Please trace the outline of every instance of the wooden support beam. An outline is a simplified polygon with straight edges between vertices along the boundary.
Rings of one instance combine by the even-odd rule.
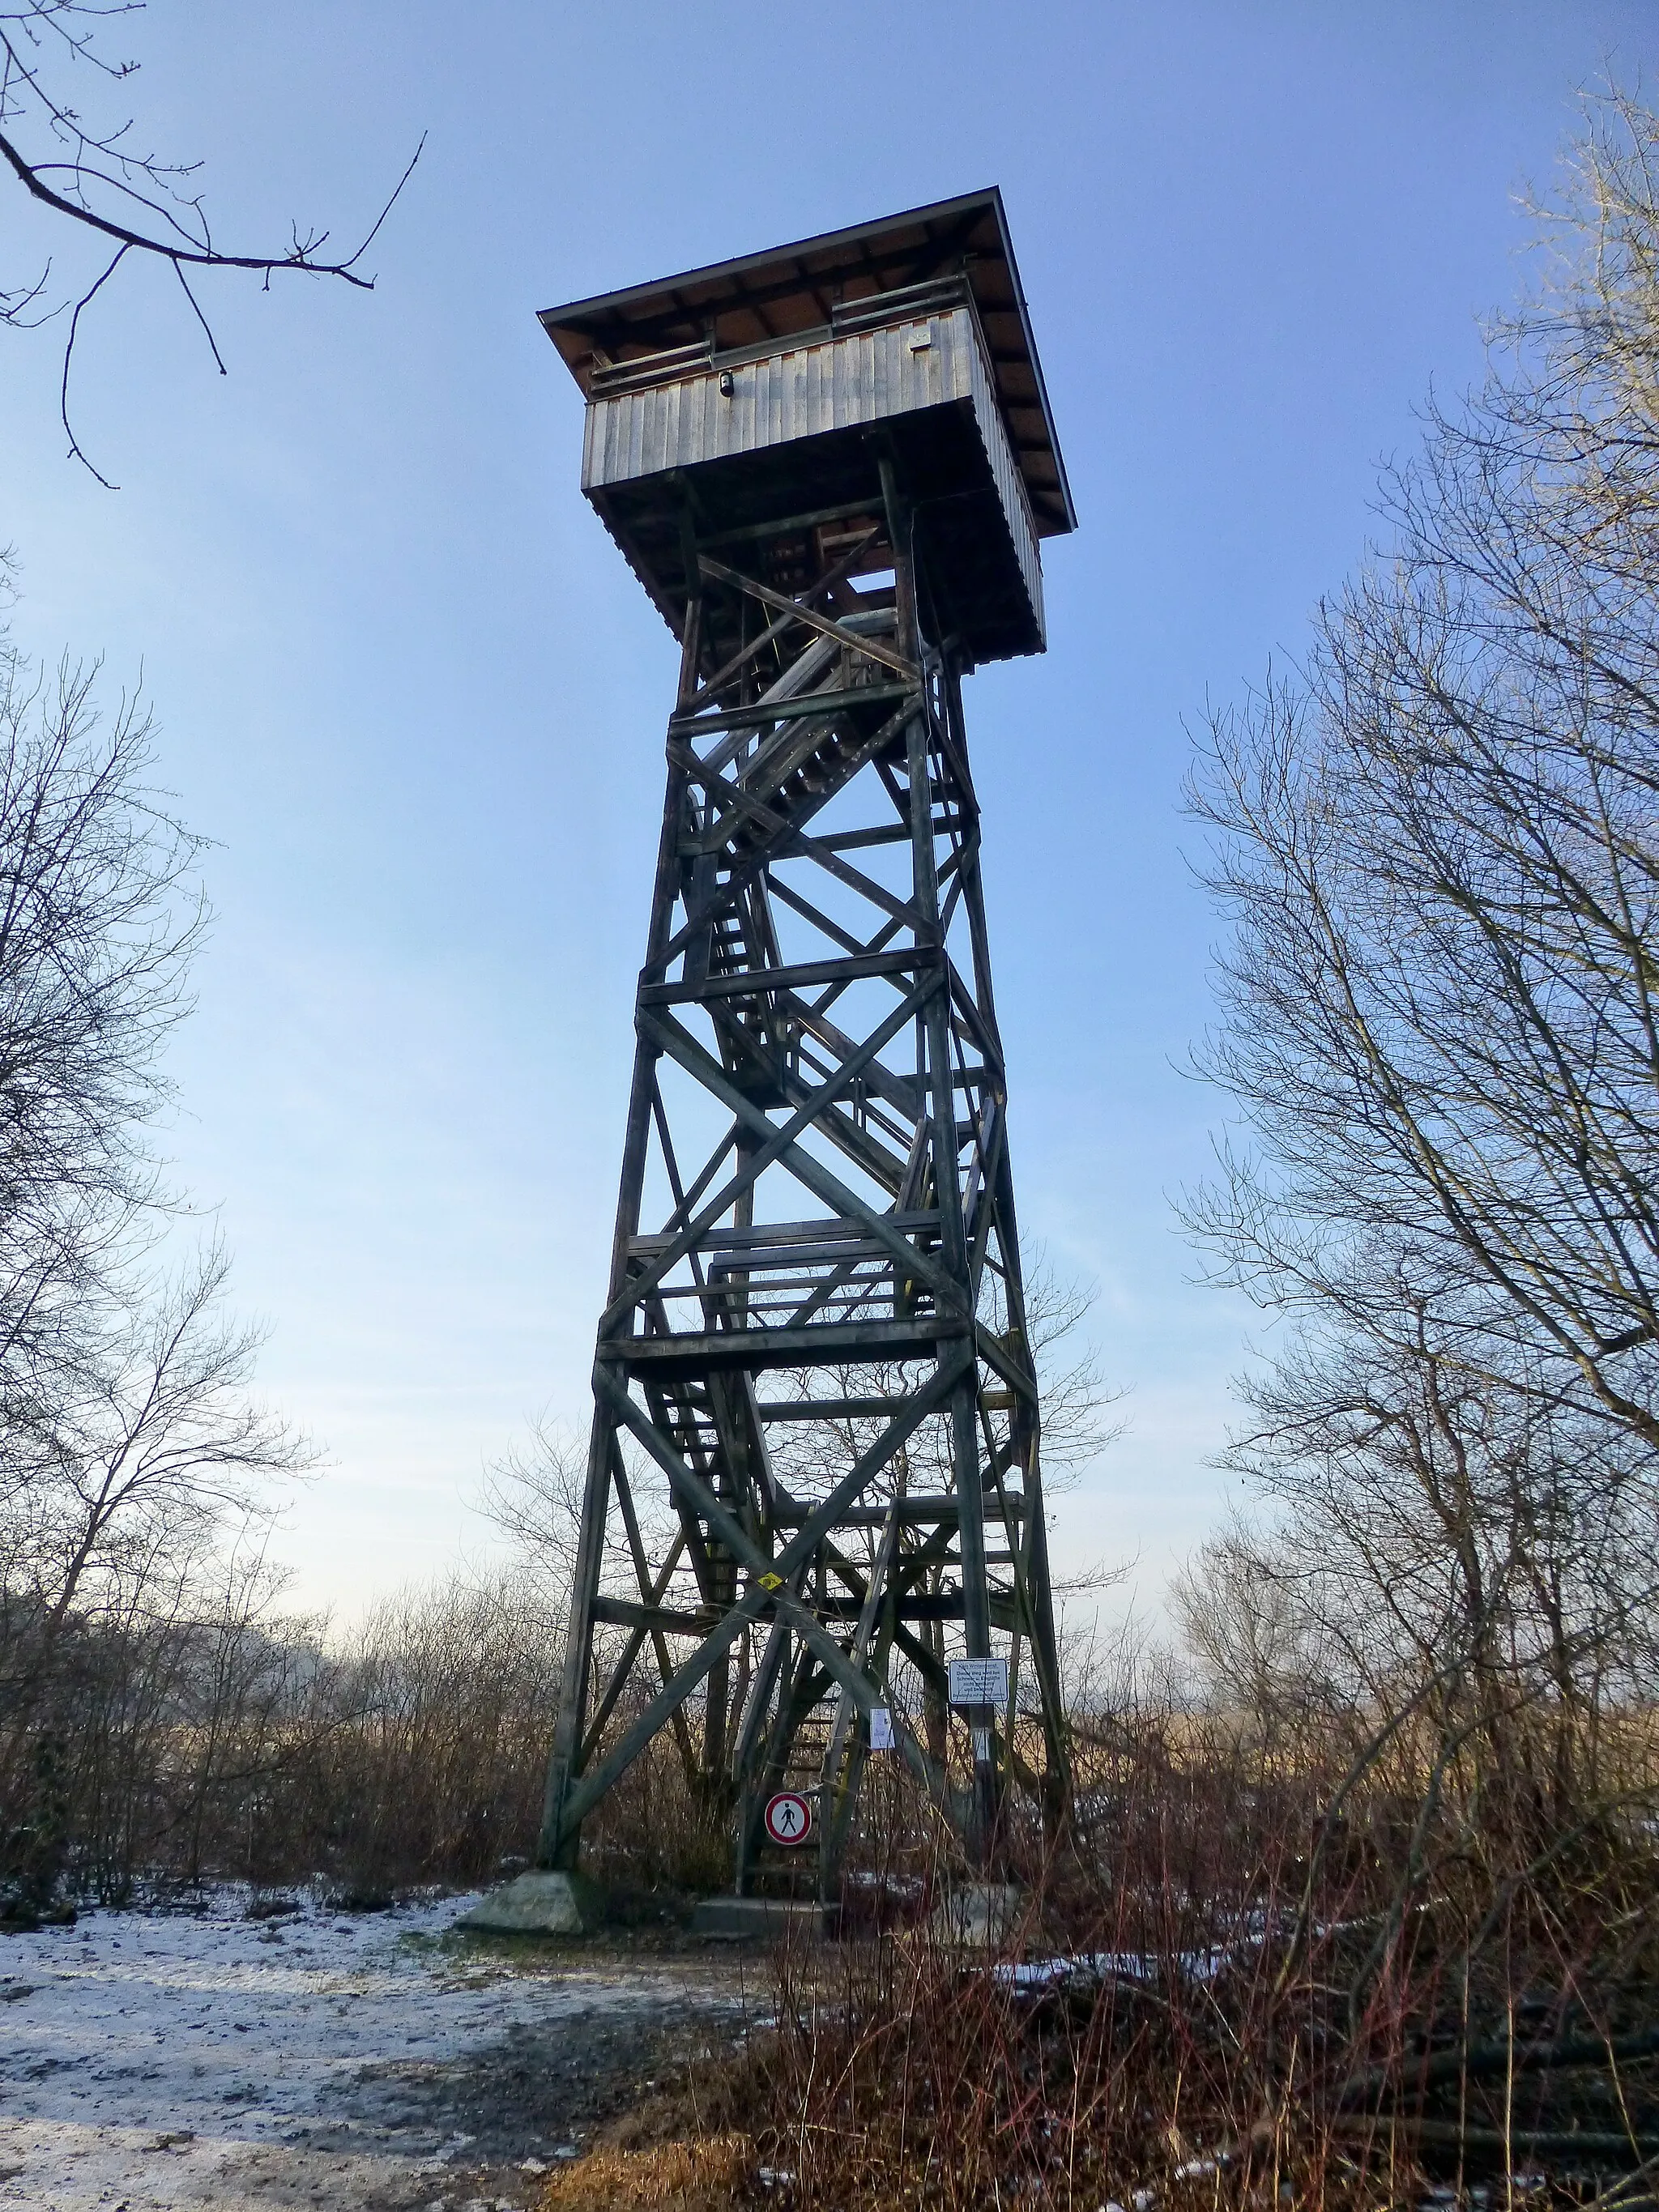
[[[736,587],[766,605],[896,672],[910,684],[920,681],[921,669],[914,660],[821,614],[799,600],[792,600],[763,584],[704,556],[699,564],[702,577]]]
[[[907,683],[889,683],[844,687],[795,698],[715,712],[675,714],[669,725],[672,737],[690,744],[709,735],[815,718],[828,720],[856,708],[860,710],[915,698],[914,686]]]
[[[801,1367],[840,1366],[860,1361],[901,1362],[932,1359],[941,1346],[967,1340],[968,1330],[963,1321],[925,1316],[914,1320],[816,1323],[799,1328],[753,1328],[702,1333],[607,1339],[605,1352],[637,1374],[747,1370],[758,1374]]]
[[[773,1601],[774,1595],[760,1574],[753,1575],[732,1608],[599,1763],[562,1800],[562,1823],[552,1844],[556,1850],[563,1849],[580,1831],[581,1820],[703,1680],[731,1644]],[[957,1379],[957,1365],[942,1364],[929,1384],[917,1392],[814,1510],[792,1540],[763,1571],[784,1582],[806,1560],[834,1524],[838,1512],[857,1497],[879,1468],[888,1463],[925,1418],[946,1400]],[[623,1416],[637,1437],[645,1435],[626,1391],[601,1363],[595,1369],[595,1395],[607,1408],[606,1436],[625,1405],[630,1410]],[[647,1448],[660,1465],[672,1449],[653,1433]],[[933,1770],[924,1756],[921,1771],[931,1789],[934,1786]],[[718,1506],[716,1518],[731,1520]],[[756,1557],[745,1537],[742,1547]]]
[[[804,988],[811,985],[876,977],[901,979],[940,967],[944,957],[941,948],[921,948],[894,952],[862,952],[848,957],[707,977],[695,983],[641,985],[638,994],[641,1006],[667,1006],[707,1002],[714,999],[757,996]]]
[[[592,1618],[597,1620],[640,1630],[643,1634],[659,1631],[662,1634],[702,1639],[714,1623],[703,1613],[689,1613],[659,1607],[646,1607],[601,1595],[593,1601]]]

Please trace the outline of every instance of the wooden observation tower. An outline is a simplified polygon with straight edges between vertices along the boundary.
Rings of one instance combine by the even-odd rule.
[[[1012,1787],[1054,1815],[1066,1775],[1039,1468],[1039,1406],[1026,1316],[961,678],[977,664],[1044,649],[1039,541],[1075,525],[1000,197],[994,190],[551,311],[541,317],[587,402],[582,488],[681,645],[579,1549],[539,1863],[574,1870],[584,1820],[657,1733],[670,1728],[703,1801],[730,1814],[737,1890],[802,1875],[792,1827],[816,1842],[816,1887],[831,1896],[872,1736],[907,1763],[978,1863]]]

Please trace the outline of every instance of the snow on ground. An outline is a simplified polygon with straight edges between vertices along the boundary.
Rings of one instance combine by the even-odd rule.
[[[223,1889],[199,1912],[94,1912],[72,1927],[0,1938],[0,2206],[27,2204],[39,2212],[156,2212],[301,2205],[363,2209],[523,2203],[535,2192],[535,2170],[572,2151],[586,2123],[644,2078],[665,2034],[726,2041],[736,2031],[742,1996],[730,1961],[450,1938],[450,1925],[473,1899],[453,1897],[346,1917],[306,1897],[294,1916],[262,1923],[246,1917],[246,1892]]]
[[[1159,1981],[1171,1962],[1177,1972],[1194,1982],[1214,1981],[1232,1954],[1220,1950],[1176,1953],[1170,1961],[1143,1953],[1088,1953],[1042,1958],[1022,1962],[999,1961],[992,1969],[994,1980],[1024,1992],[1061,1988],[1074,1991],[1093,1989],[1109,1979],[1139,1984]]]

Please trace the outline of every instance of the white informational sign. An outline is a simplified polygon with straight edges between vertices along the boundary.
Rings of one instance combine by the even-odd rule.
[[[870,1747],[872,1751],[893,1749],[895,1744],[892,1716],[890,1707],[878,1705],[872,1708],[869,1717],[870,1729]]]
[[[1008,1662],[1003,1658],[952,1658],[949,1663],[949,1702],[954,1707],[1005,1705],[1008,1696]]]
[[[782,1792],[771,1796],[765,1806],[764,1820],[767,1833],[774,1844],[793,1845],[805,1842],[813,1824],[810,1801],[795,1792]]]

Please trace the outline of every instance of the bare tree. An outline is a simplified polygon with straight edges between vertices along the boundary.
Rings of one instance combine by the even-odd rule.
[[[86,1651],[135,1669],[121,1686],[127,1703],[166,1696],[186,1660],[173,1647],[204,1644],[196,1612],[223,1523],[234,1520],[244,1531],[269,1517],[267,1483],[312,1463],[308,1445],[248,1396],[258,1336],[223,1312],[227,1255],[214,1247],[163,1281],[129,1276],[125,1305],[105,1298],[82,1338],[74,1373],[58,1371],[58,1396],[15,1464],[0,1508],[0,1887],[9,1879],[34,1906],[46,1901],[70,1839],[50,1813],[68,1747],[85,1728],[108,1667],[87,1674]],[[229,1722],[224,1696],[210,1699],[213,1727]]]
[[[1495,334],[1488,385],[1465,410],[1433,409],[1423,458],[1387,486],[1396,546],[1322,612],[1304,672],[1212,720],[1194,804],[1216,834],[1209,880],[1237,925],[1221,972],[1223,1021],[1202,1065],[1241,1106],[1253,1137],[1188,1209],[1219,1273],[1315,1331],[1267,1389],[1267,1435],[1316,1419],[1332,1452],[1352,1455],[1355,1425],[1423,1455],[1431,1436],[1401,1410],[1413,1393],[1445,1451],[1470,1449],[1511,1469],[1562,1451],[1607,1500],[1659,1449],[1659,560],[1654,530],[1659,399],[1650,363],[1659,322],[1659,123],[1617,97],[1594,108],[1559,227],[1553,284]],[[1456,1513],[1422,1461],[1416,1504],[1449,1534]]]
[[[154,1150],[157,1121],[173,1095],[160,1056],[190,1004],[187,974],[206,919],[194,866],[201,848],[149,786],[150,725],[131,698],[101,717],[94,671],[65,666],[42,679],[0,638],[0,1858],[7,1830],[40,1830],[19,1813],[58,1759],[51,1747],[73,1723],[64,1701],[63,1654],[107,1603],[155,1583],[155,1562],[200,1561],[225,1516],[258,1511],[268,1480],[307,1464],[309,1449],[249,1396],[258,1336],[225,1314],[226,1255],[216,1244],[168,1267],[163,1255],[178,1210]]]
[[[1562,205],[1547,222],[1547,277],[1492,334],[1487,380],[1467,404],[1429,408],[1421,455],[1384,483],[1393,542],[1320,611],[1304,665],[1211,721],[1193,793],[1212,839],[1206,879],[1235,926],[1219,966],[1221,1022],[1200,1058],[1243,1122],[1186,1212],[1220,1279],[1248,1290],[1279,1317],[1277,1350],[1243,1384],[1245,1418],[1224,1462],[1245,1479],[1254,1512],[1206,1545],[1175,1590],[1176,1610],[1208,1680],[1272,1742],[1289,1733],[1347,1762],[1331,1817],[1359,1793],[1388,1808],[1390,1901],[1351,1984],[1354,2021],[1403,1956],[1424,1899],[1463,1882],[1468,1919],[1443,1969],[1498,2002],[1497,1942],[1517,1897],[1539,1925],[1589,1931],[1618,1887],[1626,1824],[1659,1795],[1632,1717],[1649,1707],[1659,1674],[1659,120],[1616,94],[1592,105]]]
[[[567,1607],[574,1570],[586,1468],[586,1443],[547,1415],[535,1423],[528,1439],[514,1446],[486,1468],[477,1507],[507,1540],[514,1556],[533,1571],[550,1592],[550,1602],[556,1612]]]
[[[111,21],[141,12],[145,0],[0,0],[0,159],[33,202],[73,230],[96,240],[106,258],[91,280],[76,280],[54,301],[51,261],[37,274],[0,282],[0,321],[21,329],[69,311],[60,389],[60,410],[70,454],[111,488],[80,447],[69,417],[69,377],[82,314],[129,258],[170,268],[222,374],[226,366],[192,281],[204,272],[238,270],[258,275],[267,287],[274,274],[300,273],[334,279],[362,290],[374,288],[359,265],[420,157],[419,147],[375,220],[350,253],[329,254],[329,231],[293,226],[287,245],[272,252],[235,250],[216,243],[198,182],[198,164],[172,161],[143,149],[132,118],[113,105],[102,122],[85,118],[82,94],[107,101],[137,73],[137,62],[107,52],[104,43]]]
[[[44,1602],[40,1643],[46,1650],[104,1566],[133,1544],[149,1545],[160,1532],[176,1543],[188,1527],[210,1528],[231,1510],[246,1514],[258,1501],[264,1477],[298,1471],[312,1462],[308,1446],[248,1396],[259,1334],[227,1316],[222,1305],[229,1259],[222,1247],[212,1247],[161,1285],[147,1285],[131,1308],[106,1316],[96,1355],[83,1364],[73,1395],[56,1408],[48,1456],[43,1455],[29,1518],[37,1584]]]
[[[0,638],[0,1485],[19,1477],[51,1431],[70,1376],[96,1358],[102,1301],[128,1299],[121,1283],[166,1200],[151,1146],[155,1121],[172,1095],[159,1058],[169,1032],[188,1009],[188,966],[206,922],[193,872],[200,846],[148,787],[151,727],[137,702],[124,697],[106,722],[95,699],[95,671],[64,665],[51,681],[36,676]]]

